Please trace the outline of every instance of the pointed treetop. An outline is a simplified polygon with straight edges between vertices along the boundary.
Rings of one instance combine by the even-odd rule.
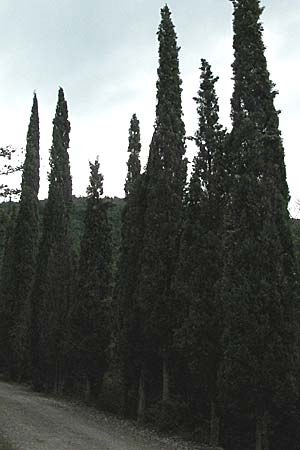
[[[39,113],[38,112],[38,103],[36,91],[34,91],[33,94],[33,100],[32,104],[31,115]]]
[[[38,104],[36,91],[34,91],[33,94],[33,106],[37,107],[37,103]]]
[[[133,154],[139,155],[140,151],[141,151],[140,136],[139,120],[137,118],[136,114],[133,114],[133,115],[130,122],[129,135],[129,139],[128,152],[129,152]]]
[[[276,93],[274,90],[274,85],[271,81],[267,67],[267,62],[264,54],[265,48],[262,37],[263,27],[260,21],[260,16],[263,10],[260,6],[260,0],[232,0],[234,7],[234,12],[233,29],[234,33],[233,44],[235,60],[232,65],[234,78],[234,91],[232,99],[232,118],[234,123],[239,121],[249,115],[266,114],[262,111],[267,101],[269,104],[268,109],[273,109],[271,104]],[[266,90],[272,92],[272,96],[265,96]]]
[[[64,100],[64,92],[62,87],[61,86],[59,87],[58,96],[59,100]]]
[[[38,102],[36,92],[34,92],[31,113],[30,123],[28,132],[28,134],[30,130],[30,126],[32,126],[32,122],[34,122],[38,127],[38,120],[39,122],[38,115]],[[28,135],[27,136],[28,138]]]
[[[21,197],[24,196],[25,189],[25,185],[31,187],[37,196],[39,189],[39,168],[40,164],[39,157],[39,124],[38,103],[36,93],[34,93],[30,120],[27,135],[26,155],[23,168],[22,183],[22,192]]]
[[[157,88],[156,122],[155,127],[157,131],[166,132],[171,140],[171,134],[177,140],[177,145],[181,146],[181,156],[185,153],[184,145],[185,133],[185,129],[182,117],[182,104],[181,97],[182,87],[181,89],[182,82],[180,75],[178,54],[179,48],[177,45],[177,37],[171,17],[171,13],[167,5],[161,11],[161,20],[158,31],[159,51],[159,66],[157,71],[158,79],[156,84]]]
[[[56,114],[53,120],[53,125],[58,125],[61,120],[65,122],[64,126],[66,127],[68,132],[70,131],[70,123],[68,119],[68,111],[67,102],[66,102],[63,89],[60,86],[58,93],[58,98],[56,110]],[[66,144],[65,142],[65,146],[67,143],[67,147],[68,149],[69,142],[68,140]],[[55,131],[55,126],[54,129]]]
[[[53,143],[51,149],[51,163],[55,165],[56,158],[64,158],[69,165],[69,159],[67,151],[69,147],[69,135],[71,127],[68,118],[68,111],[67,102],[66,102],[63,89],[60,86],[58,93],[58,100],[56,108],[56,112],[55,116],[53,120]],[[59,170],[61,166],[58,166],[57,169]]]
[[[141,171],[141,166],[139,157],[141,149],[139,121],[135,113],[133,115],[130,122],[128,151],[130,154],[127,164],[128,170],[124,189],[127,197],[132,191]]]
[[[262,33],[263,29],[260,19],[262,11],[259,0],[235,0],[234,5],[234,16],[233,23],[234,37],[233,41],[234,55],[234,61],[232,65],[234,78],[234,89],[231,102],[231,114],[233,126],[232,131],[233,147],[233,169],[249,178],[249,164],[253,167],[253,177],[259,180],[263,179],[267,182],[273,179],[276,186],[280,187],[283,198],[288,202],[289,196],[284,159],[284,154],[279,127],[278,113],[274,104],[274,98],[277,93],[271,80],[267,65]]]
[[[171,16],[171,12],[169,8],[167,2],[163,8],[161,8],[161,16],[162,18],[166,17],[170,17]]]
[[[197,112],[199,117],[198,122],[199,127],[195,135],[195,140],[198,147],[199,147],[204,143],[212,148],[210,149],[214,151],[216,144],[215,140],[218,136],[218,132],[222,130],[222,126],[219,122],[219,109],[218,98],[216,94],[215,84],[219,79],[219,77],[214,77],[211,69],[211,65],[204,59],[201,59],[201,63],[200,86],[198,92],[198,96],[193,98],[197,104]],[[222,131],[222,135],[224,138],[224,131]]]
[[[215,127],[219,130],[223,127],[218,123],[219,116],[218,118],[219,109],[218,100],[216,93],[215,87],[215,83],[219,80],[219,77],[214,77],[211,69],[211,65],[204,59],[201,59],[201,64],[200,71],[201,69],[200,80],[201,80],[200,87],[198,91],[198,97],[193,98],[197,104],[197,111],[199,115],[199,129],[196,134],[196,141],[201,139],[201,133],[206,126]]]
[[[68,205],[69,212],[71,211],[72,195],[72,178],[70,172],[69,154],[68,153],[70,139],[69,136],[71,127],[68,118],[68,109],[64,94],[63,89],[59,87],[58,98],[55,115],[53,122],[52,145],[50,151],[50,166],[51,170],[49,176],[49,197],[51,197],[50,190],[53,191],[54,186],[62,188],[65,205]]]
[[[89,181],[90,179],[90,184],[87,189],[87,194],[89,198],[98,199],[103,195],[103,176],[99,171],[100,167],[99,158],[98,155],[94,163],[90,162],[89,161],[90,170],[90,174]]]
[[[201,63],[200,86],[198,92],[198,96],[193,99],[197,102],[198,126],[194,139],[199,150],[193,161],[193,170],[190,183],[190,201],[194,201],[198,202],[200,194],[206,192],[210,195],[218,188],[222,190],[220,169],[226,132],[223,128],[219,121],[219,111],[218,98],[216,94],[215,85],[219,77],[214,77],[210,65],[205,59],[201,59]]]
[[[69,137],[68,135],[70,131],[70,123],[68,119],[68,111],[67,102],[66,102],[64,93],[63,88],[60,87],[58,93],[58,98],[56,110],[56,114],[53,121],[54,127],[54,131],[55,129],[55,125],[59,125],[60,122],[64,122],[64,127],[66,130],[65,137]],[[69,139],[67,139],[64,143],[65,147],[68,148],[69,146]]]

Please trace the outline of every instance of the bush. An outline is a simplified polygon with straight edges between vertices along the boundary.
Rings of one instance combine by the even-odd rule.
[[[107,372],[104,376],[102,388],[99,397],[98,402],[98,406],[102,409],[108,412],[116,414],[120,414],[122,407],[122,386],[117,374],[112,371],[111,372]]]
[[[144,421],[152,424],[160,431],[171,432],[178,431],[182,431],[190,425],[191,421],[191,414],[189,408],[185,402],[174,399],[171,399],[167,401],[160,401],[154,404],[145,411]]]

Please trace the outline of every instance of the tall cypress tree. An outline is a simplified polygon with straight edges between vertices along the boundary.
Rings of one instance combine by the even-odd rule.
[[[36,94],[34,94],[33,103],[27,137],[26,151],[22,177],[21,194],[18,212],[16,219],[16,224],[12,236],[12,243],[13,259],[10,266],[11,276],[13,281],[8,288],[10,292],[11,304],[10,308],[13,315],[9,333],[10,347],[10,373],[13,378],[25,376],[24,372],[28,367],[29,351],[27,337],[28,339],[28,331],[29,309],[28,298],[32,285],[34,276],[38,241],[39,224],[38,203],[39,179],[39,128],[38,105]]]
[[[50,151],[50,160],[49,189],[48,198],[44,212],[43,233],[40,245],[37,270],[32,295],[32,316],[31,320],[32,340],[32,364],[34,385],[40,388],[45,387],[58,391],[62,389],[64,377],[64,361],[66,322],[72,295],[72,272],[73,268],[71,226],[72,200],[72,182],[70,173],[68,149],[69,143],[70,123],[68,119],[68,111],[63,89],[59,88],[56,112],[53,122],[53,142]]]
[[[186,163],[183,158],[185,153],[185,129],[182,117],[181,92],[181,81],[179,71],[178,50],[175,31],[171,18],[171,13],[167,5],[161,11],[161,21],[158,32],[159,48],[159,62],[157,88],[157,95],[156,118],[153,138],[151,143],[146,175],[147,188],[146,198],[147,208],[145,214],[145,228],[139,287],[139,307],[141,312],[142,323],[147,355],[153,352],[156,365],[160,362],[161,381],[156,379],[155,386],[162,384],[162,398],[166,401],[169,397],[169,378],[170,372],[169,361],[175,312],[171,287],[175,268],[182,222],[182,206],[183,190],[186,178]]]
[[[110,339],[110,304],[112,281],[111,277],[112,259],[111,229],[108,221],[107,212],[108,205],[103,199],[103,176],[99,171],[100,165],[97,159],[94,164],[90,163],[90,184],[87,190],[87,204],[84,231],[81,243],[81,249],[78,274],[77,297],[71,320],[73,345],[76,357],[76,370],[87,382],[88,392],[94,400],[100,393],[103,378],[107,365],[107,352]]]
[[[140,175],[141,170],[140,155],[141,148],[140,137],[140,132],[139,121],[137,118],[136,114],[133,114],[130,123],[128,143],[128,152],[130,153],[127,164],[128,170],[124,189],[125,189],[126,200],[130,199],[130,194],[133,194],[135,190],[135,186]]]
[[[127,164],[128,170],[125,185],[125,204],[122,216],[122,239],[115,297],[116,296],[118,357],[124,391],[123,408],[125,414],[134,415],[136,411],[137,386],[140,361],[139,353],[141,345],[140,327],[136,297],[139,272],[143,233],[143,221],[145,205],[144,198],[144,186],[139,155],[141,150],[139,121],[134,113],[130,121],[128,150],[129,156]]]
[[[11,333],[15,322],[14,319],[14,299],[12,287],[14,283],[14,274],[12,270],[15,261],[14,254],[14,248],[13,241],[16,218],[16,206],[10,202],[7,222],[3,255],[3,261],[1,269],[0,288],[0,361],[2,373],[9,378],[12,378],[11,369],[13,366],[12,352]]]
[[[235,57],[233,65],[234,81],[234,91],[232,99],[232,118],[233,126],[229,142],[233,157],[231,195],[226,217],[227,229],[224,244],[226,257],[222,285],[225,316],[224,344],[224,366],[221,389],[225,402],[228,427],[234,430],[234,417],[241,424],[244,417],[251,427],[251,416],[256,418],[256,449],[283,448],[295,449],[298,443],[291,413],[295,400],[298,396],[296,378],[298,359],[297,325],[295,321],[297,304],[296,268],[287,207],[289,198],[284,161],[284,153],[278,123],[278,113],[274,106],[275,90],[269,76],[264,50],[260,17],[262,10],[258,0],[234,0],[234,39],[233,44]],[[246,444],[231,441],[231,445],[242,446]],[[275,426],[280,415],[281,425]],[[250,440],[249,435],[246,443],[251,445]]]
[[[19,208],[14,235],[15,261],[15,281],[14,286],[17,306],[16,315],[16,325],[12,336],[16,361],[18,376],[28,376],[29,350],[28,334],[30,309],[29,298],[34,279],[38,246],[39,224],[39,203],[38,199],[39,185],[39,168],[40,164],[39,155],[39,128],[38,105],[36,94],[34,94],[33,103],[27,138],[26,155],[24,164]]]
[[[196,98],[198,117],[198,129],[195,135],[195,142],[199,149],[193,161],[193,169],[186,197],[186,217],[182,236],[174,286],[178,315],[178,329],[176,333],[176,343],[186,358],[195,383],[195,390],[199,394],[194,396],[198,403],[196,407],[199,415],[199,404],[202,408],[202,415],[211,409],[211,445],[217,445],[218,435],[218,420],[216,416],[217,380],[220,362],[220,336],[222,332],[221,309],[218,300],[217,287],[221,277],[222,248],[221,243],[225,202],[226,180],[224,147],[225,139],[225,132],[219,122],[219,108],[215,88],[218,78],[213,76],[210,64],[202,58],[200,87]]]

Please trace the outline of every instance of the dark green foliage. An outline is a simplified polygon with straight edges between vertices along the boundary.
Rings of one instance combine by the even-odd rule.
[[[293,219],[292,217],[291,222],[291,228],[293,239],[295,252],[297,260],[298,267],[298,271],[299,273],[300,265],[300,220],[298,219]]]
[[[139,157],[141,149],[139,121],[135,113],[133,115],[130,122],[129,135],[129,139],[128,152],[130,153],[129,158],[127,164],[128,169],[127,176],[125,184],[125,193],[127,197],[132,193],[134,193],[136,183],[139,178],[141,170],[141,166]]]
[[[140,268],[140,260],[144,225],[143,220],[145,207],[143,178],[140,173],[141,167],[139,156],[141,148],[140,139],[139,121],[134,113],[131,120],[129,131],[129,143],[128,148],[129,156],[127,164],[128,169],[125,187],[125,205],[122,216],[122,238],[115,293],[115,304],[117,319],[117,351],[124,392],[123,406],[125,414],[136,414],[136,407],[137,389],[140,361],[140,354],[141,340],[136,293]]]
[[[53,124],[53,142],[50,153],[49,196],[40,209],[37,197],[39,182],[39,128],[37,102],[35,95],[28,133],[20,203],[0,205],[0,373],[15,379],[31,379],[35,389],[86,393],[87,397],[114,411],[151,422],[162,431],[195,430],[195,435],[215,448],[220,434],[224,448],[239,450],[299,450],[300,428],[299,236],[297,220],[291,221],[287,209],[289,198],[284,161],[284,154],[274,101],[276,93],[268,73],[262,36],[260,0],[232,0],[234,7],[234,90],[232,98],[232,131],[228,135],[220,124],[214,77],[208,62],[202,59],[200,86],[197,97],[198,127],[194,140],[198,148],[189,185],[186,191],[185,129],[182,117],[181,92],[177,40],[168,5],[163,8],[158,32],[159,48],[156,118],[146,171],[141,175],[139,122],[135,114],[130,121],[125,199],[103,199],[103,181],[98,160],[90,164],[91,176],[86,198],[73,198],[68,154],[70,126],[63,90],[59,89],[57,108]],[[1,177],[17,170],[11,159],[16,150],[0,147]],[[0,186],[0,197],[15,193],[6,184]],[[39,208],[43,225],[38,227]]]
[[[225,132],[219,122],[219,113],[218,101],[215,91],[215,84],[218,79],[213,77],[210,66],[207,61],[202,60],[201,71],[201,83],[196,100],[199,119],[199,126],[194,138],[199,149],[197,156],[194,159],[191,178],[186,198],[186,215],[174,285],[178,315],[177,331],[175,335],[176,346],[185,357],[195,384],[194,400],[199,403],[195,409],[202,409],[202,414],[214,407],[217,396],[217,379],[220,362],[220,336],[222,332],[221,310],[217,294],[217,287],[221,277],[222,259],[222,245],[221,247],[226,186],[225,156],[224,152]]]
[[[4,252],[5,250],[5,245],[7,233],[8,230],[10,225],[10,218],[11,210],[13,203],[13,202],[9,201],[11,202],[4,202],[0,203],[0,274],[1,272]],[[18,208],[17,207],[14,203],[14,208]]]
[[[144,242],[141,261],[141,270],[139,286],[139,303],[141,314],[143,331],[146,341],[146,349],[157,353],[158,357],[163,357],[166,369],[168,355],[172,340],[173,327],[176,314],[174,307],[171,286],[175,268],[182,222],[182,201],[186,175],[186,162],[183,158],[185,151],[185,129],[182,117],[181,94],[181,81],[179,73],[178,50],[176,36],[169,9],[166,5],[161,11],[161,21],[158,32],[159,48],[159,62],[157,88],[157,99],[155,129],[151,144],[145,179],[146,183],[146,202]],[[168,398],[168,389],[167,376],[163,391],[164,399]]]
[[[87,381],[93,400],[99,395],[104,374],[107,367],[107,351],[110,340],[111,322],[110,316],[112,279],[111,274],[112,253],[111,236],[111,228],[108,221],[107,214],[108,204],[101,198],[103,194],[103,177],[99,170],[100,165],[97,159],[94,164],[90,163],[91,174],[89,187],[87,189],[87,202],[84,226],[84,231],[81,242],[81,247],[76,294],[76,301],[71,313],[71,336],[75,359],[75,369],[78,377],[82,377]]]
[[[112,266],[113,282],[114,284],[117,264],[119,257],[119,252],[121,241],[121,227],[122,213],[124,206],[124,199],[116,197],[111,198],[107,197],[104,197],[103,201],[111,206],[106,210],[112,233]],[[84,222],[87,198],[85,197],[77,197],[73,196],[72,232],[74,239],[74,251],[77,258],[79,258],[80,252],[80,244],[84,229]]]
[[[32,357],[33,383],[38,388],[44,387],[58,391],[62,389],[64,380],[64,362],[66,322],[72,297],[73,256],[72,248],[71,225],[72,201],[72,184],[69,165],[69,158],[68,153],[70,125],[68,118],[67,105],[62,88],[59,88],[58,100],[55,117],[53,121],[53,141],[50,153],[49,193],[43,216],[43,231],[39,251],[36,276],[31,298],[32,306],[31,330],[32,334]]]
[[[125,205],[125,202],[123,198],[114,197],[112,198],[106,198],[106,201],[109,201],[111,206],[108,210],[108,218],[112,231],[112,264],[113,284],[115,283],[117,267],[117,262],[118,264],[121,242],[121,229],[122,217],[123,209]]]
[[[10,335],[14,325],[14,300],[13,293],[11,288],[14,283],[14,275],[11,269],[14,263],[14,244],[13,246],[14,231],[16,219],[16,209],[14,204],[10,203],[9,208],[5,240],[3,256],[3,262],[1,270],[0,312],[0,362],[1,372],[8,377],[10,376],[10,369],[12,366],[11,355],[12,345]]]
[[[191,412],[189,406],[184,402],[173,399],[170,399],[166,401],[161,401],[156,403],[146,410],[144,421],[153,425],[160,431],[165,432],[173,432],[177,434],[181,431],[184,431],[189,423],[191,422]]]
[[[245,418],[250,429],[256,421],[257,443],[265,431],[270,439],[271,448],[285,448],[280,442],[275,442],[270,431],[275,425],[282,411],[291,411],[298,396],[296,373],[298,361],[296,312],[297,308],[297,290],[296,267],[287,208],[289,198],[284,163],[284,153],[278,123],[278,115],[273,103],[275,94],[274,87],[269,78],[262,39],[262,27],[259,21],[261,10],[258,0],[234,1],[234,42],[235,60],[233,64],[234,80],[234,91],[232,99],[232,113],[233,127],[228,145],[233,156],[231,193],[226,220],[227,229],[224,241],[225,254],[222,293],[226,324],[223,338],[224,354],[224,363],[221,381],[221,394],[232,426]],[[286,435],[283,422],[280,436]],[[296,436],[290,450],[298,443]],[[290,422],[297,420],[291,414]],[[234,439],[228,445],[234,445]]]
[[[34,95],[31,117],[27,137],[27,142],[25,160],[23,167],[23,173],[20,198],[19,207],[14,234],[14,253],[15,263],[13,268],[15,279],[13,287],[14,288],[16,305],[15,310],[15,326],[11,337],[13,341],[16,364],[15,370],[19,377],[28,377],[29,345],[29,337],[28,333],[30,310],[29,297],[34,279],[39,233],[39,205],[38,201],[39,183],[39,122],[37,97]]]
[[[11,276],[6,275],[6,284],[8,279],[12,280],[7,287],[7,294],[10,298],[10,306],[13,316],[11,324],[9,328],[8,334],[10,341],[10,364],[9,371],[12,378],[28,376],[28,357],[29,351],[28,330],[30,309],[29,304],[29,296],[34,278],[39,228],[38,202],[39,180],[39,129],[38,106],[36,95],[34,95],[32,110],[27,136],[27,140],[25,160],[23,167],[23,171],[20,200],[16,222],[12,237],[12,248],[13,256],[10,266]]]

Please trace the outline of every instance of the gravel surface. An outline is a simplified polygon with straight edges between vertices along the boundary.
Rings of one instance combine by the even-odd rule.
[[[0,382],[0,432],[15,446],[16,450],[194,450],[203,448],[176,439],[159,437],[153,432],[137,427],[134,423],[122,420],[88,407],[64,400],[59,400],[36,393],[22,386]]]

